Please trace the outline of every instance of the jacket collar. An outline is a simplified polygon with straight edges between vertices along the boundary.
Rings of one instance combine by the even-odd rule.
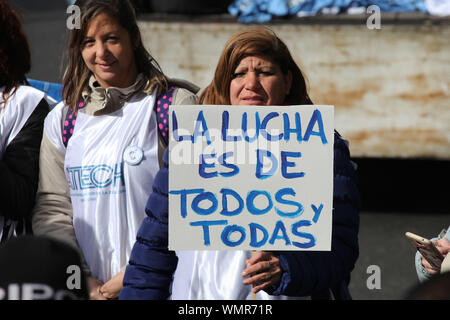
[[[123,107],[123,106],[134,94],[143,90],[147,82],[143,75],[139,74],[137,77],[135,83],[126,88],[111,87],[107,88],[101,87],[92,74],[89,80],[89,88],[83,92],[82,96],[86,106],[86,113],[97,115],[107,114],[115,111]]]

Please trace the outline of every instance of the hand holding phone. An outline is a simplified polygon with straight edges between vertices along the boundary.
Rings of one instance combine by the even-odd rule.
[[[406,231],[405,236],[408,238],[421,254],[435,270],[439,271],[441,267],[442,262],[444,258],[443,256],[430,240],[415,234]]]

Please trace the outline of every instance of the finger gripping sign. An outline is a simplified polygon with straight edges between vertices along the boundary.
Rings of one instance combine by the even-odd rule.
[[[170,109],[169,126],[169,250],[302,250],[331,251],[333,177],[334,106],[311,105],[299,106],[219,106],[203,105],[179,106],[171,105]]]

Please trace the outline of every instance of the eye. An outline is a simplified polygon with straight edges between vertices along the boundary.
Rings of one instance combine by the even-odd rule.
[[[91,46],[96,42],[92,39],[85,39],[82,44],[83,47],[87,47]]]
[[[107,41],[115,43],[119,41],[119,37],[115,36],[109,36],[107,39]]]
[[[232,75],[232,79],[239,78],[243,77],[245,74],[245,72],[237,72]]]
[[[274,72],[269,70],[263,70],[265,71],[260,71],[259,74],[265,76],[270,76],[274,75]]]

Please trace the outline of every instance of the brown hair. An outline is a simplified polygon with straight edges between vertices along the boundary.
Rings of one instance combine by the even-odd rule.
[[[101,13],[105,13],[117,19],[122,27],[128,31],[130,36],[131,42],[138,45],[134,51],[134,57],[138,72],[143,74],[147,78],[148,82],[145,91],[152,92],[156,85],[160,85],[158,94],[168,86],[168,80],[157,63],[145,48],[142,42],[140,31],[136,19],[134,8],[128,0],[78,0],[75,4],[80,8],[81,12],[80,24],[81,28],[72,30],[71,36],[68,47],[68,64],[63,77],[63,101],[74,111],[76,111],[78,102],[82,100],[82,92],[87,89],[91,72],[86,66],[81,54],[84,39],[90,21]]]
[[[27,84],[26,75],[29,71],[31,67],[31,61],[29,45],[26,37],[23,31],[21,23],[17,14],[4,0],[0,0],[0,28],[1,32],[0,43],[0,87],[5,86],[0,104],[6,104],[7,98],[15,92],[12,89],[16,90],[19,84]]]
[[[282,40],[277,37],[274,32],[265,27],[252,27],[236,34],[227,42],[218,62],[213,80],[207,88],[201,94],[197,102],[200,104],[217,104],[230,105],[230,96],[229,91],[230,85],[234,71],[237,67],[242,59],[248,56],[266,56],[272,59],[280,68],[283,74],[287,75],[289,71],[292,73],[292,83],[290,91],[285,100],[285,104],[312,104],[307,92],[305,79],[300,69],[293,59],[287,47]]]

